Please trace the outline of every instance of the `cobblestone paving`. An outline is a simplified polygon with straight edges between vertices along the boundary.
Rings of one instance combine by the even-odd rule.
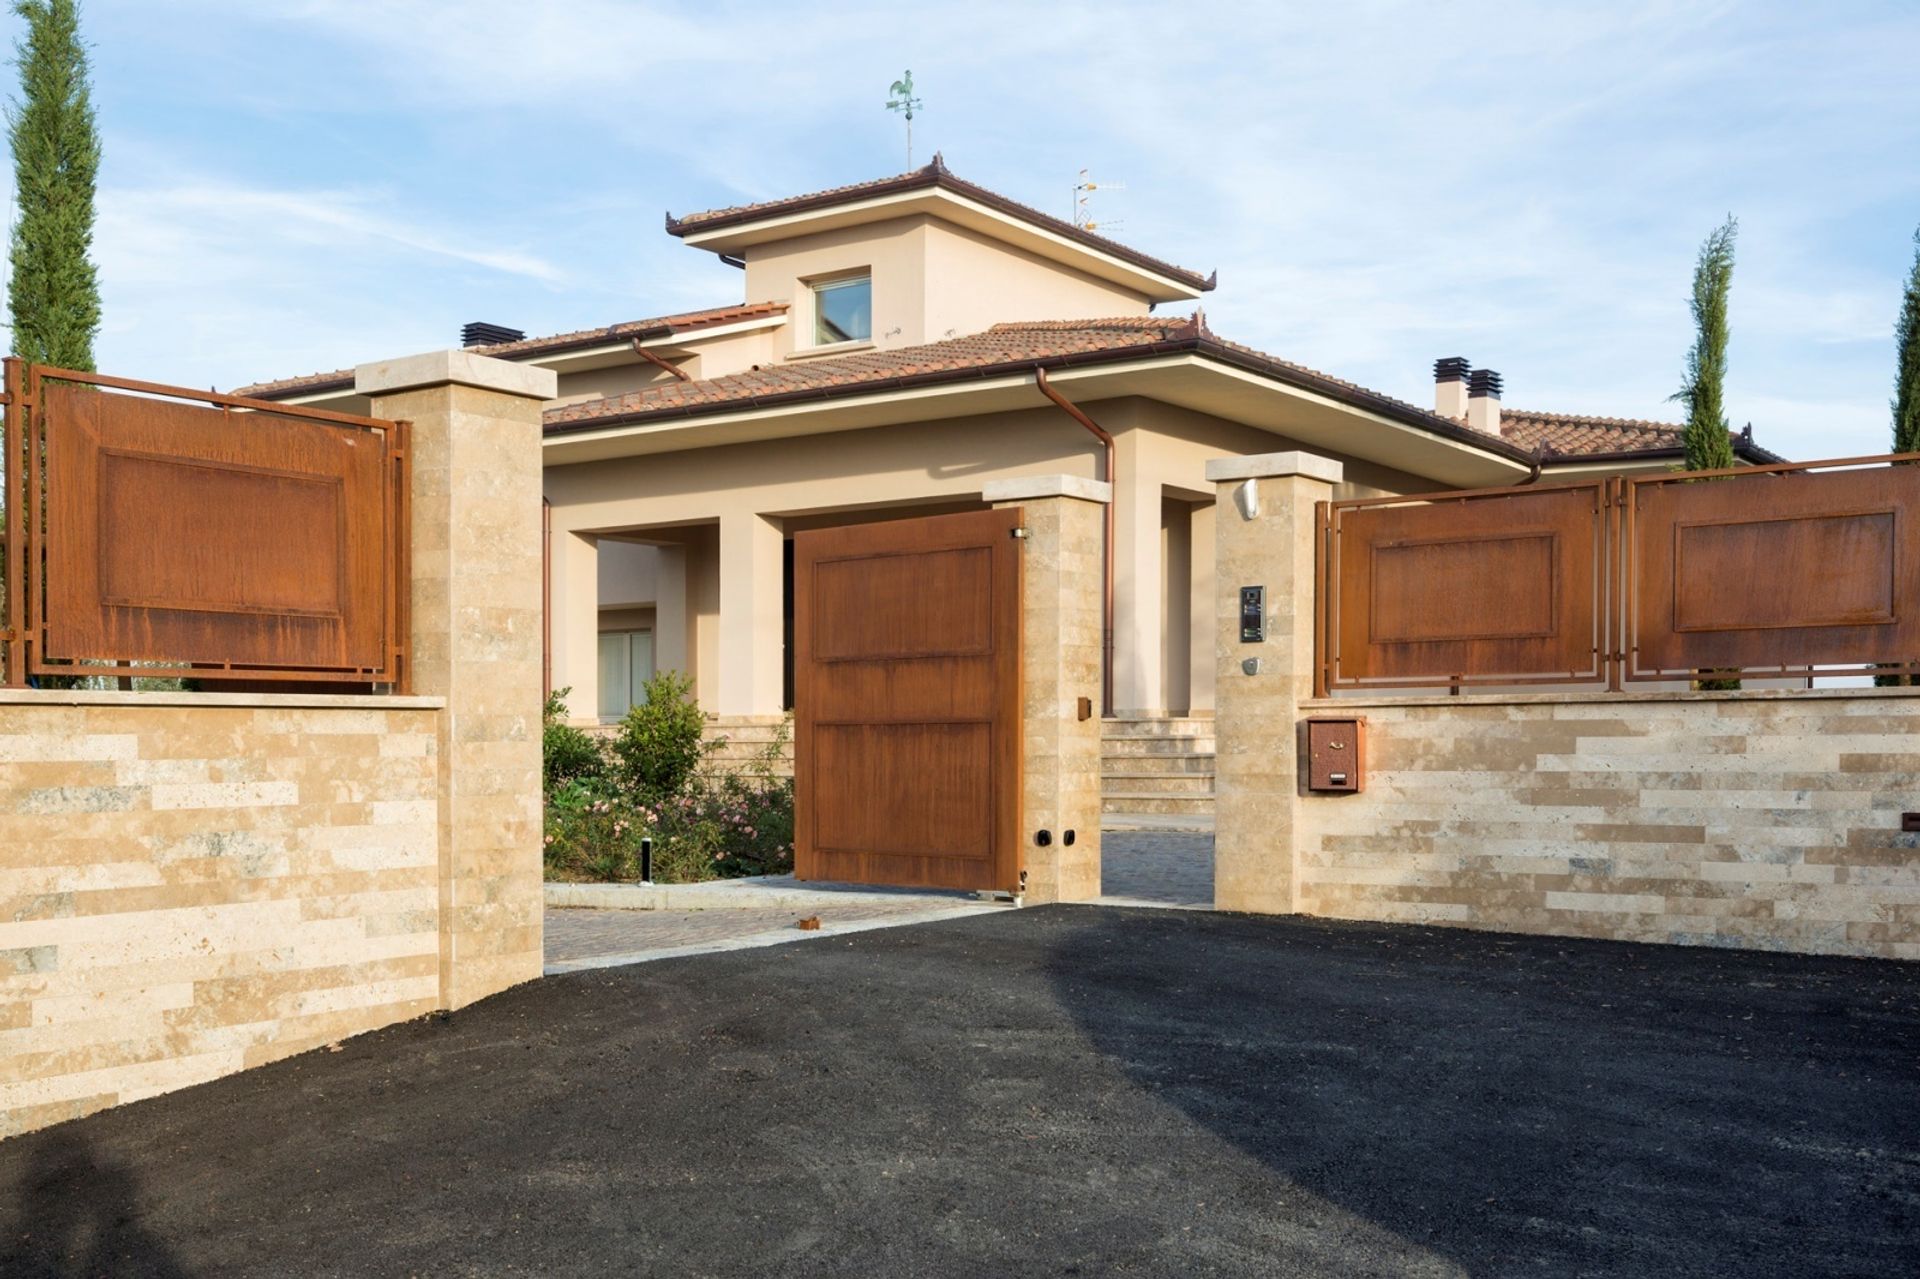
[[[1152,904],[1211,908],[1213,899],[1213,835],[1204,833],[1109,830],[1102,834],[1102,891],[1105,898]]]
[[[895,903],[871,903],[803,909],[771,908],[742,908],[680,911],[567,909],[548,910],[545,915],[545,959],[548,964],[693,946],[720,944],[787,930],[798,940],[808,935],[794,927],[802,917],[819,915],[824,933],[854,923],[926,915],[930,906],[924,897]],[[952,907],[969,906],[969,898],[955,897]],[[995,909],[983,904],[981,910]]]

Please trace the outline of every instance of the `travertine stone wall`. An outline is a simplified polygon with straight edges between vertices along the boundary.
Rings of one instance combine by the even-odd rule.
[[[0,694],[0,1135],[210,1078],[436,1008],[456,1008],[541,973],[540,738],[542,625],[540,403],[553,395],[553,372],[447,351],[361,367],[355,383],[381,416],[411,420],[412,622],[408,656],[416,698],[6,691]]]
[[[1314,455],[1293,452],[1209,462],[1206,476],[1216,484],[1215,531],[1215,904],[1218,909],[1270,913],[1295,912],[1295,825],[1299,808],[1297,732],[1298,704],[1312,692],[1315,503],[1330,499],[1342,475],[1341,464]],[[1244,586],[1265,587],[1267,614],[1264,640],[1245,642],[1240,639],[1238,591]]]
[[[1909,690],[1695,693],[1308,702],[1301,712],[1366,715],[1370,772],[1362,795],[1306,797],[1297,808],[1298,910],[1309,914],[1646,941],[1920,959],[1920,834],[1901,833],[1901,811],[1920,811],[1920,700]]]
[[[542,892],[540,770],[542,688],[541,403],[553,393],[553,373],[460,352],[444,352],[359,368],[355,387],[371,399],[373,415],[410,421],[413,513],[412,667],[414,691],[446,698],[441,730],[441,999],[455,1009],[542,973]]]
[[[212,1078],[429,1011],[438,1003],[437,699],[10,691],[0,692],[0,1137]]]
[[[989,485],[988,498],[998,506],[1020,506],[1027,537],[1023,544],[1023,828],[1028,902],[1086,901],[1100,895],[1100,710],[1102,666],[1103,505],[1110,493],[1105,485],[1072,477],[1057,476]],[[1080,720],[1077,702],[1089,697],[1093,715]],[[1040,829],[1050,830],[1053,842],[1042,848],[1034,839]],[[1063,841],[1067,830],[1075,832],[1073,845]]]

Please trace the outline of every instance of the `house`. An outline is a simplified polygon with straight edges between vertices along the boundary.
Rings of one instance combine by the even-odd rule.
[[[478,353],[555,369],[560,393],[546,411],[544,451],[550,537],[550,675],[581,722],[619,716],[648,671],[673,667],[691,675],[703,708],[732,723],[765,721],[790,705],[790,535],[823,526],[982,508],[1000,482],[1063,474],[1111,484],[1111,671],[1106,710],[1115,718],[1205,717],[1213,708],[1213,489],[1202,472],[1208,458],[1306,449],[1344,462],[1343,496],[1408,493],[1670,466],[1680,449],[1678,425],[1502,409],[1500,376],[1455,357],[1437,361],[1434,405],[1422,408],[1218,336],[1198,305],[1217,282],[1017,203],[956,176],[938,158],[917,172],[788,199],[667,218],[666,232],[742,271],[742,298],[713,308],[539,338],[470,325],[463,342]],[[350,370],[241,388],[260,398],[356,409]],[[1735,440],[1743,458],[1773,460],[1746,433]]]

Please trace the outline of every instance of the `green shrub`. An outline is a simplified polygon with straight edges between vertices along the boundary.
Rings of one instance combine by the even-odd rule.
[[[543,787],[550,800],[557,789],[571,782],[601,778],[607,772],[607,760],[600,742],[589,734],[565,722],[566,707],[564,698],[572,689],[555,690],[549,694],[543,710]]]
[[[678,795],[684,790],[707,752],[703,739],[704,718],[692,695],[692,681],[678,671],[661,671],[646,681],[644,701],[628,710],[611,745],[620,779],[642,799],[659,799]]]
[[[793,784],[777,770],[791,731],[785,724],[762,754],[732,773],[700,768],[708,753],[700,740],[701,719],[685,678],[671,675],[648,682],[648,704],[631,712],[608,754],[594,739],[559,722],[559,703],[550,699],[547,717],[547,776],[544,845],[546,876],[552,880],[615,882],[639,879],[641,839],[654,840],[653,873],[655,882],[680,883],[790,871],[793,864]]]

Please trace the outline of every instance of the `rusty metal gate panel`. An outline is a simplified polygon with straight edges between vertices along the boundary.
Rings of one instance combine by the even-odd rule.
[[[1018,891],[1020,878],[1021,646],[1020,512],[1016,508],[804,532],[794,536],[796,871],[800,879],[992,891]]]
[[[1320,659],[1317,683],[1322,691],[1337,688],[1580,682],[1605,679],[1606,647],[1604,632],[1608,503],[1602,482],[1569,486],[1515,488],[1336,502],[1323,507],[1319,571]]]
[[[1810,471],[1792,465],[1701,475],[1647,477],[1624,481],[1628,680],[1661,680],[1722,671],[1787,675],[1910,670],[1920,657],[1920,465],[1875,465],[1861,469]]]
[[[44,455],[44,480],[28,471],[27,545],[38,547],[26,597],[29,674],[74,674],[74,662],[141,663],[139,673],[311,682],[403,684],[407,585],[405,425],[277,406],[29,365],[22,394],[31,409],[29,457]],[[35,504],[44,483],[44,535],[34,538]],[[213,408],[158,396],[189,397],[218,404]]]

